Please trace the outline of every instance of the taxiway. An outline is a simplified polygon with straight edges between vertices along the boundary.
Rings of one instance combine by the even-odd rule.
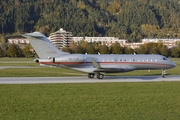
[[[97,78],[91,79],[90,79],[85,76],[81,77],[1,77],[0,80],[0,84],[42,84],[59,83],[91,83],[114,82],[159,82],[163,81],[168,82],[176,81],[180,81],[180,76],[166,76],[166,78],[162,78],[161,76],[105,76],[105,78],[101,80],[102,79],[95,79]]]

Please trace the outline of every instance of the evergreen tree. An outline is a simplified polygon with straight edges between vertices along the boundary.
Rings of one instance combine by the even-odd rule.
[[[4,51],[0,46],[0,57],[4,57]]]
[[[171,53],[171,56],[176,58],[180,56],[179,52],[179,48],[178,47],[174,47],[170,49]]]
[[[22,50],[23,55],[27,58],[34,56],[32,52],[31,50],[30,52],[31,46],[30,45],[26,45]]]
[[[113,43],[111,47],[112,47],[112,54],[122,54],[123,52],[123,46],[122,48],[118,42],[115,43]]]
[[[99,49],[100,54],[109,54],[109,50],[108,46],[104,45],[101,45]]]
[[[7,52],[10,57],[22,57],[22,51],[18,45],[14,44],[9,44],[9,46]]]

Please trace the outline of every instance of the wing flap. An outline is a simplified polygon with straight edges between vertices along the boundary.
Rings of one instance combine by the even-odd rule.
[[[130,69],[116,68],[101,68],[99,69],[95,69],[94,72],[100,72],[111,73],[115,73],[118,72],[116,73],[121,72],[125,72],[132,71],[134,69]]]

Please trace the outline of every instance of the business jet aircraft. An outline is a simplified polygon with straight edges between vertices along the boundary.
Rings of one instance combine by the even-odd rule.
[[[35,32],[31,33],[23,34],[22,36],[26,37],[29,41],[32,46],[35,50],[39,57],[39,59],[34,60],[37,62],[41,65],[46,65],[63,67],[67,68],[88,73],[88,78],[95,78],[95,74],[98,79],[102,79],[104,78],[104,74],[102,73],[114,73],[127,72],[135,70],[147,70],[162,69],[162,77],[165,77],[165,70],[168,69],[173,68],[177,65],[165,57],[161,55],[138,55],[128,54],[130,55],[115,54],[109,55],[111,54],[71,54],[60,50],[55,46],[54,46],[50,40],[48,40],[46,36],[39,32]]]

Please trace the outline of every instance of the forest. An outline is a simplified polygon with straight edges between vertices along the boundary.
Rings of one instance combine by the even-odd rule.
[[[23,46],[18,46],[14,44],[6,44],[5,40],[6,36],[15,35],[30,32],[39,31],[47,36],[51,33],[63,28],[63,29],[73,33],[73,36],[80,37],[88,36],[91,37],[102,37],[106,36],[111,37],[117,37],[121,39],[125,39],[131,42],[141,42],[141,39],[146,38],[180,38],[180,0],[0,0],[0,57],[32,57],[36,55],[28,49],[31,49],[31,46],[27,45]],[[140,48],[134,50],[114,44],[109,48],[106,46],[95,43],[83,43],[78,46],[73,43],[67,48],[62,49],[71,53],[93,53],[97,54],[99,52],[103,54],[132,54],[135,52],[139,54],[161,54],[167,57],[169,56],[174,57],[180,57],[180,44],[176,47],[169,49],[165,46],[159,43],[151,43],[140,46]]]
[[[2,36],[30,32],[39,31],[43,33],[47,36],[52,32],[54,32],[62,28],[68,31],[73,33],[73,36],[92,36],[96,37],[103,36],[111,36],[116,37],[127,40],[130,42],[139,42],[143,38],[180,38],[180,0],[0,0],[0,39],[2,39]]]

